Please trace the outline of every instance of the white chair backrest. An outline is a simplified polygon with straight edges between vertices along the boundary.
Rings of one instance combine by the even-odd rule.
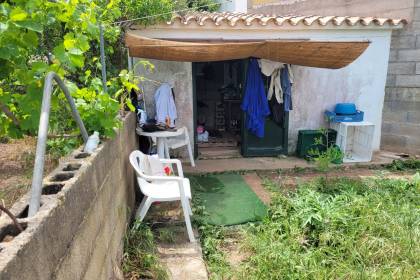
[[[137,174],[137,176],[143,177],[144,176],[145,166],[147,157],[148,156],[143,153],[140,151],[136,150],[130,153],[129,159],[131,164],[135,170]]]
[[[147,157],[148,156],[141,152],[142,151],[135,150],[130,154],[129,159],[131,164],[135,170],[136,171],[137,179],[139,186],[143,194],[147,196],[149,195],[150,183],[142,176],[146,175],[144,173]]]

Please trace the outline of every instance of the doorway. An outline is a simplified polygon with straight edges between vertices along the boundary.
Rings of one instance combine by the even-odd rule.
[[[284,112],[284,121],[280,124],[273,121],[272,116],[267,117],[265,127],[265,135],[262,139],[252,135],[245,127],[246,114],[240,108],[246,80],[246,73],[248,60],[231,60],[215,62],[201,62],[193,63],[193,76],[195,139],[195,156],[199,159],[217,159],[241,157],[266,156],[276,156],[287,153],[288,112]],[[262,76],[267,91],[269,86],[270,78]]]

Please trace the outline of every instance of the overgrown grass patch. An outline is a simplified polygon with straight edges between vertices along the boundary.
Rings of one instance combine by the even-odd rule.
[[[127,232],[124,241],[124,249],[123,262],[122,266],[125,279],[169,279],[166,271],[159,262],[159,259],[157,254],[157,250],[154,238],[153,233],[150,227],[144,223],[136,221],[132,227]]]
[[[246,232],[243,245],[250,254],[249,258],[241,264],[235,278],[240,279],[412,279],[417,277],[420,270],[418,258],[420,253],[420,180],[418,175],[412,181],[384,179],[361,180],[343,179],[320,179],[300,185],[295,193],[277,193],[274,198],[267,217],[261,224],[252,226]]]

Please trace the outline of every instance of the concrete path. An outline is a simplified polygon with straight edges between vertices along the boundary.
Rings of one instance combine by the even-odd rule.
[[[170,279],[178,280],[182,279],[189,280],[189,279],[204,280],[208,279],[207,269],[202,256],[202,252],[199,241],[199,236],[196,230],[193,230],[197,241],[194,243],[190,243],[188,238],[180,204],[179,202],[164,202],[152,205],[146,219],[154,223],[153,229],[161,264],[166,268]]]
[[[254,157],[246,158],[242,157],[238,158],[222,159],[215,159],[197,160],[195,169],[188,164],[183,164],[184,172],[192,174],[209,173],[217,172],[238,171],[244,170],[245,171],[272,170],[276,170],[280,169],[285,170],[296,168],[306,168],[315,167],[315,165],[306,161],[306,160],[292,156],[286,156],[282,157]],[[343,166],[366,165],[377,165],[390,163],[395,159],[400,159],[401,157],[394,153],[383,151],[375,153],[372,162],[362,163],[347,163]]]
[[[191,244],[186,237],[186,232],[182,229],[185,228],[181,225],[175,229],[177,235],[176,242],[171,243],[169,242],[158,242],[157,247],[161,262],[167,269],[170,278],[175,280],[182,279],[207,280],[208,278],[205,262],[202,257],[202,253],[199,241]],[[196,233],[196,237],[198,240],[198,234]]]

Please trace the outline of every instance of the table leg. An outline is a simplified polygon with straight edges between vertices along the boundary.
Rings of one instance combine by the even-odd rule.
[[[157,150],[159,158],[164,159],[165,157],[165,143],[163,138],[159,137],[158,136],[156,140],[157,146]]]

